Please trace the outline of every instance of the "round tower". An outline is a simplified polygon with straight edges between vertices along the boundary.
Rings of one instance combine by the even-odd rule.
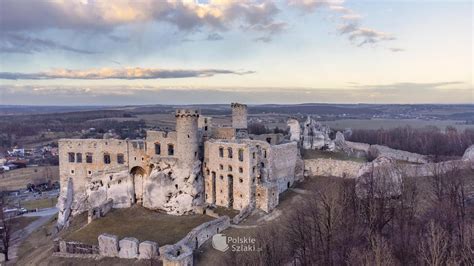
[[[236,129],[247,129],[247,105],[238,103],[233,103],[231,104],[232,112],[232,127]]]
[[[187,167],[191,168],[193,164],[198,158],[199,145],[198,128],[198,124],[199,114],[198,110],[182,109],[178,109],[175,114],[176,120],[177,145],[176,150],[176,154],[180,164],[183,167]]]

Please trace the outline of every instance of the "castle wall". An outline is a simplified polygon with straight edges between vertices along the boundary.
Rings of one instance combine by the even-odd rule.
[[[236,103],[232,103],[231,105],[232,111],[232,127],[236,129],[247,129],[247,105],[243,104]]]
[[[255,176],[251,167],[253,160],[251,154],[254,150],[245,143],[237,143],[221,141],[207,141],[205,144],[204,174],[205,178],[205,199],[207,203],[212,204],[214,203],[219,206],[228,207],[232,198],[233,198],[232,208],[239,210],[247,206],[250,202],[251,193],[250,188]],[[239,150],[242,150],[243,159],[241,162],[239,159]],[[229,158],[229,147],[232,151],[232,158]],[[213,189],[214,187],[213,182],[215,182],[215,192]],[[220,148],[223,151],[221,155]],[[232,195],[228,195],[232,191]],[[215,172],[215,179],[213,177]]]
[[[199,159],[199,143],[198,126],[198,122],[199,114],[197,110],[191,110],[184,109],[176,111],[176,125],[177,141],[176,154],[177,154],[180,166],[184,168],[190,169],[194,162]]]
[[[255,140],[263,141],[267,142],[272,145],[277,145],[283,142],[284,138],[284,135],[280,133],[274,134],[275,133],[270,133],[268,134],[262,134],[258,135],[250,134],[249,137],[250,139]]]
[[[211,135],[213,139],[222,139],[229,140],[234,139],[236,135],[236,131],[235,128],[229,127],[217,127],[212,129],[212,135]]]
[[[298,158],[298,148],[296,142],[287,143],[278,145],[272,145],[269,151],[269,161],[270,165],[269,180],[267,181],[277,184],[279,193],[283,192],[292,185],[295,180],[295,172],[296,162]]]
[[[177,145],[177,133],[174,131],[170,132],[160,131],[153,131],[149,130],[151,131],[147,131],[146,144],[146,148],[147,146],[146,152],[147,156],[151,159],[151,162],[155,162],[163,158],[177,158],[177,151],[176,153]],[[170,154],[171,150],[169,148],[171,144],[173,148],[173,154]]]
[[[314,159],[304,160],[304,168],[308,175],[313,176],[329,176],[345,178],[354,178],[358,177],[359,170],[365,163],[361,163],[352,161],[347,161],[319,158],[321,159]]]
[[[59,141],[59,157],[61,158],[59,167],[60,173],[60,184],[66,184],[69,177],[72,181],[73,196],[72,211],[73,215],[80,212],[87,210],[87,206],[83,203],[86,199],[86,189],[93,176],[100,171],[115,171],[121,168],[127,168],[130,160],[128,145],[127,141],[112,139],[63,139]],[[123,160],[119,162],[118,155],[123,156]],[[108,154],[108,160],[104,157]],[[65,193],[63,190],[61,194]]]

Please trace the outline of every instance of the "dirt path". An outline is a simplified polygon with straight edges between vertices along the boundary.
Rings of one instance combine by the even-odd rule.
[[[27,226],[23,229],[13,233],[11,239],[11,245],[9,249],[9,257],[10,263],[14,263],[18,258],[18,249],[25,239],[32,233],[39,228],[45,224],[50,220],[52,216],[56,215],[58,209],[54,208],[50,208],[40,212],[34,213],[28,213],[23,216],[36,216],[41,218],[34,221]]]

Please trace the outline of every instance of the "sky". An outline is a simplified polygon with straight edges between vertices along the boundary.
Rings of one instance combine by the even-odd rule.
[[[185,0],[181,1],[167,0],[0,0],[0,104],[17,105],[114,105],[226,103],[238,101],[251,104],[266,103],[423,103],[474,103],[473,66],[473,5],[471,1],[389,0],[283,0],[277,1],[255,0]]]

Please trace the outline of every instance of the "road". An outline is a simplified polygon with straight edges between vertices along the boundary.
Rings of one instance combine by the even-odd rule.
[[[11,244],[9,250],[9,255],[10,263],[14,262],[17,258],[18,249],[22,243],[29,235],[48,222],[52,216],[56,215],[58,211],[56,207],[44,209],[38,212],[33,212],[25,214],[22,216],[31,217],[40,217],[31,223],[22,230],[17,231],[12,234],[11,240]]]

